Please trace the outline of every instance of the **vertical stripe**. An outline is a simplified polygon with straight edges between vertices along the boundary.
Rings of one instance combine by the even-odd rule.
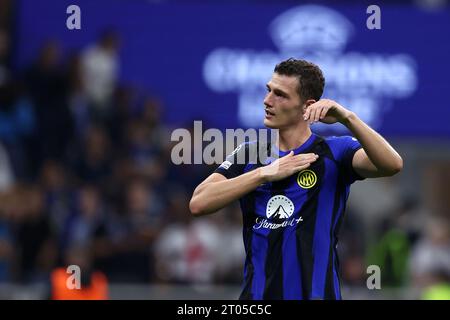
[[[333,255],[333,277],[335,292],[335,296],[337,300],[342,300],[340,287],[340,281],[337,272],[338,268],[338,264],[336,260],[337,258],[337,256],[335,252]]]
[[[337,247],[338,237],[337,237],[340,227],[345,215],[345,208],[346,202],[348,198],[349,192],[349,186],[345,184],[343,180],[340,180],[339,188],[340,194],[339,209],[338,214],[334,222],[333,233],[335,240],[333,250],[333,265],[334,269],[333,273],[334,279],[334,283],[336,299],[342,299],[341,294],[340,272],[339,267],[340,269],[339,262],[339,257],[337,251]]]
[[[314,256],[313,281],[311,297],[314,298],[324,299],[325,284],[330,252],[331,239],[330,238],[330,231],[332,227],[332,210],[336,181],[337,177],[333,174],[330,166],[334,166],[334,162],[325,157],[322,176],[323,180],[318,198],[318,205],[315,230],[314,235],[313,252]]]
[[[254,275],[252,283],[252,291],[253,299],[260,300],[264,298],[263,296],[266,283],[265,264],[266,259],[267,255],[268,245],[267,237],[269,230],[267,229],[261,228],[257,230],[253,230],[252,243],[252,254],[251,258],[254,268]]]
[[[252,284],[252,289],[253,299],[260,300],[264,298],[264,291],[266,284],[265,263],[267,259],[268,249],[268,241],[269,229],[262,228],[254,229],[255,220],[253,220],[251,228],[252,234],[252,248],[251,250],[252,254],[251,258],[254,268],[254,276]],[[258,192],[258,201],[255,201],[255,219],[265,218],[266,204],[270,197],[270,193]]]
[[[257,217],[256,210],[261,210],[260,206],[257,209],[256,196],[256,190],[241,198],[241,207],[244,214],[243,233],[246,255],[244,271],[244,279],[243,290],[239,299],[244,299],[248,300],[253,299],[261,299],[264,285],[264,277],[261,273],[261,265],[265,258],[266,250],[265,238],[257,235],[253,228]],[[265,160],[259,158],[259,154],[265,154],[258,151],[260,147],[266,148],[269,151],[270,145],[261,146],[258,140],[256,150],[254,149],[249,150],[249,161],[252,162],[256,159],[255,163],[248,163],[244,169],[244,173],[262,166]]]
[[[342,197],[343,193],[342,188],[342,177],[340,173],[338,175],[335,188],[336,188],[334,200],[333,205],[333,209],[332,220],[333,226],[330,230],[330,236],[331,242],[329,250],[329,259],[326,278],[325,293],[325,299],[337,299],[340,287],[336,287],[335,281],[336,267],[335,263],[335,259],[337,240],[336,232],[335,228],[342,209]]]
[[[343,182],[340,175],[340,177],[338,180],[338,185],[337,187],[338,191],[336,192],[337,196],[336,200],[338,204],[336,213],[337,214],[333,213],[333,235],[332,255],[333,258],[332,263],[333,279],[334,295],[334,299],[341,299],[340,290],[340,282],[338,276],[339,271],[339,267],[337,261],[337,249],[338,239],[337,235],[339,231],[337,225],[340,220],[343,213],[344,207],[344,199]]]
[[[265,277],[266,277],[264,293],[264,300],[279,300],[283,299],[283,269],[282,246],[283,228],[279,228],[274,230],[270,230],[268,237],[268,249],[265,266]]]
[[[324,139],[317,137],[313,146],[307,152],[305,149],[304,153],[313,152],[319,155],[319,159],[314,163],[313,163],[309,169],[315,171],[317,178],[316,186],[308,190],[306,200],[301,210],[301,214],[303,221],[297,225],[296,232],[297,257],[300,265],[301,272],[302,294],[303,299],[309,299],[311,298],[314,257],[313,252],[313,240],[316,226],[315,222],[318,204],[318,198],[317,194],[321,187],[321,183],[323,172],[323,155],[321,151],[321,146]]]
[[[250,300],[253,298],[251,292],[251,285],[253,280],[254,272],[254,267],[252,262],[250,258],[252,254],[251,252],[252,244],[252,237],[251,226],[254,219],[255,201],[255,196],[253,192],[250,192],[247,196],[240,199],[240,204],[243,217],[243,239],[244,247],[246,254],[245,262],[244,267],[244,277],[242,287],[242,291],[240,295],[239,299],[244,300]],[[248,164],[244,167],[243,174],[249,171],[252,167],[252,165]]]
[[[246,255],[244,270],[244,280],[242,292],[239,299],[245,300],[249,300],[253,299],[251,288],[254,275],[254,267],[253,263],[251,259],[252,253],[252,227],[255,217],[254,210],[255,212],[255,197],[253,192],[246,197],[244,201],[241,201],[241,206],[243,213],[243,238]]]
[[[325,300],[335,300],[336,298],[335,290],[334,285],[334,252],[332,246],[333,245],[330,245],[328,257],[325,286],[324,297]]]
[[[264,298],[270,300],[283,299],[283,238],[284,228],[281,227],[276,229],[270,230],[268,237],[268,254],[266,258],[265,268],[266,280]],[[285,189],[289,186],[290,179],[284,179],[282,180],[273,182],[272,187],[271,196],[280,195],[286,195]],[[277,218],[273,220],[277,223]]]
[[[314,259],[312,248],[315,224],[315,215],[317,207],[317,198],[312,197],[307,200],[301,214],[302,214],[303,221],[297,225],[296,233],[297,251],[297,256],[300,263],[302,288],[302,295],[304,299],[309,299],[310,297],[312,286],[313,263]]]
[[[300,221],[294,221],[294,225],[289,225],[285,228],[283,238],[283,277],[284,299],[290,300],[299,299],[297,300],[303,299],[302,269],[298,253],[298,245],[296,239],[296,232],[298,223],[304,223]],[[294,197],[293,201],[294,201],[295,210],[296,214],[291,217],[290,220],[297,219],[302,216],[303,207],[308,197],[303,196],[299,197]],[[286,190],[287,193],[294,194],[299,191],[299,186],[296,181],[298,175],[294,175],[290,184],[290,188]]]
[[[283,282],[284,294],[283,292],[284,299],[290,300],[299,299],[303,299],[302,288],[301,272],[301,267],[297,253],[296,255],[297,250],[296,233],[295,235],[296,225],[287,227],[284,233],[283,242]]]

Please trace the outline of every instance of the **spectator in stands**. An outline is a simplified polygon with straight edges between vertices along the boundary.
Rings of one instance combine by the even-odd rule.
[[[16,81],[12,80],[0,85],[0,141],[5,148],[8,155],[11,159],[14,175],[21,179],[26,180],[29,176],[31,163],[27,161],[29,154],[27,151],[27,139],[31,138],[34,133],[35,125],[35,114],[30,100],[25,97],[22,91],[21,85]]]
[[[94,110],[95,118],[102,122],[109,117],[113,94],[117,84],[119,69],[119,59],[118,55],[119,43],[119,37],[117,33],[111,30],[106,30],[100,37],[97,43],[87,48],[82,55],[82,73],[84,89]]]
[[[105,269],[111,280],[122,282],[142,282],[147,283],[154,278],[153,271],[153,241],[157,238],[163,222],[163,216],[162,216],[164,205],[161,201],[161,198],[144,177],[135,177],[126,184],[123,194],[123,204],[114,215],[110,216],[108,229],[109,239],[109,245],[107,249],[108,255],[104,256],[101,262]]]
[[[145,176],[153,181],[157,182],[161,180],[161,175],[163,175],[164,167],[160,160],[161,151],[159,143],[153,143],[150,129],[143,120],[133,120],[128,123],[127,133],[128,143],[128,152],[129,158],[132,162],[135,173],[136,174]]]
[[[197,219],[193,220],[189,218],[188,199],[187,193],[181,190],[171,194],[167,211],[170,216],[170,222],[162,231],[155,245],[156,253],[156,264],[158,279],[164,282],[183,284],[199,284],[212,283],[216,277],[218,258],[221,240],[220,233],[215,223],[210,219]]]
[[[448,219],[441,217],[432,217],[429,221],[423,236],[417,243],[412,250],[409,266],[410,273],[413,285],[422,288],[434,284],[437,275],[450,275],[450,227]]]
[[[93,114],[87,94],[84,89],[85,87],[82,71],[81,56],[77,53],[73,53],[69,58],[67,68],[68,92],[68,104],[73,121],[73,126],[75,137],[71,142],[74,143],[79,140],[83,140],[88,130],[93,124]]]
[[[0,192],[5,191],[12,187],[15,179],[12,165],[10,156],[7,150],[0,141]]]
[[[0,86],[6,83],[9,79],[11,75],[10,72],[8,60],[10,51],[9,53],[10,43],[9,34],[2,28],[0,28]]]
[[[0,283],[10,282],[10,281],[13,276],[13,263],[15,259],[14,251],[15,247],[13,240],[13,233],[11,229],[11,226],[7,218],[3,214],[2,209],[0,209]],[[0,197],[0,201],[4,200],[3,197]]]
[[[68,85],[67,77],[61,66],[61,49],[59,43],[50,41],[44,45],[37,59],[26,72],[25,77],[28,93],[34,105],[37,118],[37,133],[31,143],[31,151],[32,159],[38,168],[45,158],[65,159],[68,145],[73,133],[73,122],[68,105],[67,91]]]
[[[214,282],[220,284],[240,285],[242,281],[241,275],[243,268],[243,263],[245,259],[245,252],[243,247],[241,238],[242,232],[242,214],[236,202],[235,205],[225,208],[218,214],[214,216],[211,216],[211,219],[219,231],[220,237],[220,243],[226,243],[227,245],[216,252],[216,257],[217,261]]]
[[[99,184],[102,188],[107,184],[112,172],[111,146],[111,142],[107,132],[102,126],[94,126],[89,129],[83,142],[79,144],[80,147],[75,158],[73,166],[79,179],[85,182]]]
[[[76,244],[76,245],[86,247],[93,247],[96,236],[103,232],[105,228],[105,222],[106,214],[102,199],[101,192],[95,185],[86,185],[82,187],[78,193],[74,212],[68,219],[66,226],[64,247],[70,247]]]
[[[43,194],[39,187],[23,187],[16,190],[17,201],[15,204],[19,210],[16,218],[14,216],[15,224],[15,230],[14,230],[18,260],[18,280],[23,283],[27,284],[34,283],[42,283],[46,281],[52,268],[56,265],[57,253],[56,239],[47,212],[45,212]]]

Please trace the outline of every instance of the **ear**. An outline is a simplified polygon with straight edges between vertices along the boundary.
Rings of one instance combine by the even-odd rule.
[[[313,99],[308,99],[302,106],[302,114],[304,114],[309,106],[317,101]]]

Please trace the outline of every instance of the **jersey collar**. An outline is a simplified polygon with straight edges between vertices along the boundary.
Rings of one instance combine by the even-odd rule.
[[[276,155],[277,152],[281,158],[282,157],[290,153],[290,151],[294,151],[294,154],[298,154],[303,152],[309,148],[313,144],[317,137],[313,132],[308,139],[301,145],[298,147],[294,149],[285,151],[279,150],[277,146],[274,144],[273,143],[272,149]]]

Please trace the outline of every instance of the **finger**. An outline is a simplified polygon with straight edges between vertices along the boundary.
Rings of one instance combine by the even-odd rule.
[[[315,155],[315,153],[314,153],[300,153],[296,155],[294,156],[296,157],[311,156]]]
[[[293,161],[292,160],[294,156],[295,158],[293,150],[292,152],[291,150],[289,153],[283,156],[281,156],[275,161],[272,163],[278,162],[276,163],[280,162],[281,163]]]
[[[313,161],[317,160],[318,157],[313,155],[314,156],[309,156],[296,159],[297,162],[306,161]]]
[[[318,159],[314,157],[313,158],[309,158],[303,159],[300,160],[295,162],[293,165],[296,166],[300,166],[308,163],[312,163],[316,161]]]
[[[299,163],[304,164],[309,162],[312,163],[310,162],[314,162],[319,158],[315,157],[310,157],[312,158],[301,159],[303,160],[299,161]]]
[[[309,117],[309,122],[311,125],[314,121],[314,119],[317,108],[311,108],[310,114]]]
[[[304,114],[304,119],[306,122],[309,118],[310,112],[310,107],[307,107],[307,108]]]
[[[292,163],[292,167],[294,167],[304,165],[308,163],[312,163],[316,161],[318,159],[311,158],[313,159],[305,159],[298,161],[294,163]]]
[[[311,123],[313,124],[313,123],[318,121],[318,117],[319,117],[321,112],[323,108],[322,104],[321,106],[320,104],[319,106],[315,108],[314,116],[310,116]]]
[[[326,115],[328,112],[330,108],[331,107],[326,107],[321,111],[320,115],[320,119],[323,119]]]
[[[295,156],[294,157],[294,158],[299,159],[314,157],[318,157],[318,155],[314,153],[309,153],[305,154],[299,154]]]
[[[294,151],[292,150],[287,154],[286,155],[279,157],[282,158],[290,158],[294,156]]]
[[[318,122],[322,113],[325,108],[326,110],[326,107],[321,107],[317,109],[315,114],[314,121],[317,122]]]
[[[311,163],[306,163],[306,164],[294,167],[294,171],[297,172],[305,169],[309,167]]]

